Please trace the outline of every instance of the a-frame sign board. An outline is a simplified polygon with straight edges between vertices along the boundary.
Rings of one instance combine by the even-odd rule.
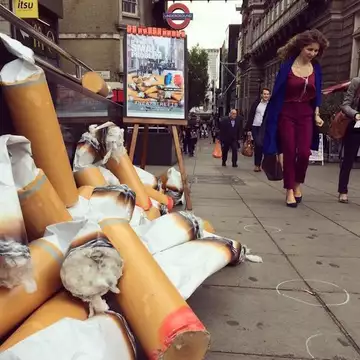
[[[178,126],[187,126],[187,75],[186,36],[184,32],[155,28],[144,28],[129,25],[124,40],[124,60],[125,76],[124,87],[125,107],[123,123],[134,125],[129,153],[129,157],[133,162],[140,125],[144,126],[143,150],[141,160],[141,166],[144,170],[146,165],[147,155],[149,125],[156,125],[170,128],[173,137],[174,145],[182,180],[187,210],[192,210],[192,205],[185,167],[179,139]]]

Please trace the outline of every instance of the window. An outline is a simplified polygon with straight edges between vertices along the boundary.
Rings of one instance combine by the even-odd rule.
[[[122,0],[122,11],[125,13],[134,14],[132,15],[137,15],[137,0]]]

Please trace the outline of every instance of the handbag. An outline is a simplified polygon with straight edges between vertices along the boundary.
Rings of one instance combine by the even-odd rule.
[[[283,174],[282,163],[279,155],[264,155],[264,158],[262,162],[262,168],[266,175],[269,181],[279,181],[283,180]]]
[[[342,139],[345,135],[347,129],[351,121],[352,120],[341,111],[340,111],[336,113],[331,121],[329,129],[328,134],[332,139],[337,140]]]
[[[241,154],[246,157],[252,157],[254,152],[254,147],[250,138],[251,137],[247,137],[247,138],[244,142],[243,146],[241,150]]]

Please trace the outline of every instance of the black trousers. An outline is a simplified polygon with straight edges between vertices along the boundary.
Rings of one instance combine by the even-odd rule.
[[[344,153],[341,165],[339,177],[338,192],[342,194],[348,194],[348,186],[350,175],[350,173],[357,155],[360,145],[360,131],[349,128],[343,140]]]
[[[188,150],[189,144],[189,140],[188,138],[184,138],[183,141],[183,151],[186,155],[188,153],[189,149]]]
[[[254,165],[260,167],[262,162],[263,156],[263,150],[262,145],[259,145],[260,139],[260,126],[253,126],[252,129],[252,134],[254,141]]]
[[[228,157],[228,153],[231,148],[232,154],[232,164],[235,165],[237,164],[238,156],[238,142],[235,140],[230,141],[222,142],[222,162],[225,163],[226,163]]]
[[[195,148],[197,141],[197,139],[189,139],[188,148],[188,152],[190,156],[193,156],[194,154]]]

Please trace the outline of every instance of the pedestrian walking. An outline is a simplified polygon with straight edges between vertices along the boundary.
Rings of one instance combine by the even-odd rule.
[[[316,61],[328,46],[328,41],[319,30],[308,30],[295,36],[283,47],[277,51],[283,62],[277,75],[271,98],[267,106],[264,118],[264,124],[265,130],[263,146],[263,151],[265,155],[283,154],[283,178],[286,191],[286,205],[295,208],[302,199],[301,184],[304,183],[311,150],[318,150],[319,144],[319,133],[318,128],[324,124],[320,116],[319,109],[321,102],[322,73],[320,64]]]
[[[222,166],[226,166],[228,154],[230,148],[232,152],[232,167],[238,167],[237,163],[238,157],[239,142],[240,138],[241,120],[237,115],[237,109],[232,109],[229,114],[229,116],[221,120],[220,125],[220,138],[222,149]]]
[[[350,175],[350,173],[357,155],[360,145],[360,103],[359,99],[360,91],[360,77],[353,78],[345,96],[341,109],[346,116],[350,119],[343,141],[343,149],[344,151],[340,169],[338,188],[339,196],[339,202],[344,203],[348,203],[348,186]]]
[[[192,157],[194,156],[194,154],[196,146],[198,139],[198,134],[195,128],[192,128],[190,131],[189,148],[189,156]]]
[[[214,145],[216,140],[217,134],[217,130],[215,126],[213,126],[211,130],[211,134],[213,142]]]
[[[267,88],[263,88],[258,99],[252,104],[245,127],[248,136],[252,136],[254,144],[254,172],[261,172],[261,164],[263,156],[263,153],[261,137],[261,127],[263,119],[268,102],[270,98],[270,90]]]

